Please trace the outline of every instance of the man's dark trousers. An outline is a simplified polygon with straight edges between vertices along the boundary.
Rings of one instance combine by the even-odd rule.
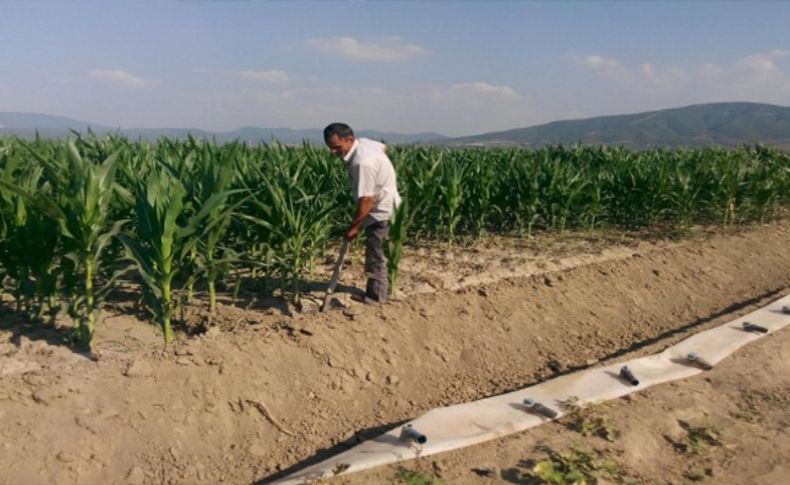
[[[365,272],[367,279],[366,296],[378,302],[384,302],[387,300],[389,288],[388,280],[387,259],[385,255],[383,246],[388,236],[389,225],[389,221],[378,221],[365,227],[366,234],[365,245],[366,250],[365,257]]]

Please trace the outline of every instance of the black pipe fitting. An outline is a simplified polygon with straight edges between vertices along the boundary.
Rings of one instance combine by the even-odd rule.
[[[421,445],[427,443],[427,437],[423,434],[414,429],[412,424],[407,424],[401,429],[401,433],[399,439],[405,442],[414,442]]]
[[[744,321],[742,325],[745,331],[763,333],[767,334],[769,330],[767,328],[760,325],[749,322]]]
[[[627,366],[623,366],[620,370],[620,377],[626,381],[633,386],[639,386],[639,381],[630,370]]]
[[[550,419],[555,419],[559,414],[554,410],[534,400],[529,398],[525,398],[522,403],[529,411],[539,414]]]

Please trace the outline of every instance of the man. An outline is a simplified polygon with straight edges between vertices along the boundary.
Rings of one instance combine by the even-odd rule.
[[[367,303],[386,303],[389,289],[387,267],[387,260],[384,254],[383,245],[388,235],[390,218],[394,207],[400,204],[401,199],[397,190],[395,170],[385,151],[386,146],[373,140],[364,138],[356,139],[352,129],[345,123],[333,123],[324,128],[324,139],[331,152],[344,160],[351,180],[352,194],[357,205],[356,213],[344,236],[350,242],[354,240],[361,228],[365,228],[365,272],[368,279],[365,294],[352,296],[355,300]]]

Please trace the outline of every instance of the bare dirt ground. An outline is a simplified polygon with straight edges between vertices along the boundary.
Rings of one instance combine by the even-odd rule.
[[[613,476],[598,470],[602,483],[636,483],[667,484],[701,482],[726,484],[773,485],[788,483],[790,475],[790,327],[740,350],[709,373],[684,380],[658,386],[588,409],[582,417],[567,417],[528,431],[483,444],[335,479],[332,483],[350,485],[377,483],[402,483],[399,477],[418,476],[428,481],[447,484],[540,483],[534,466],[559,452],[569,456],[577,450],[575,462],[580,465],[582,454],[615,463]]]
[[[291,314],[288,308],[241,298],[247,309],[224,304],[204,334],[179,336],[178,344],[163,352],[158,332],[121,307],[105,314],[97,335],[98,361],[93,361],[64,345],[61,330],[31,328],[5,315],[0,329],[0,483],[248,483],[275,478],[322,459],[437,406],[464,402],[520,388],[561,373],[634,352],[651,352],[789,291],[790,223],[784,222],[725,232],[699,230],[686,240],[662,240],[630,235],[570,234],[520,241],[492,238],[472,248],[416,248],[407,252],[401,279],[402,299],[380,307],[351,305],[343,293],[338,300],[347,307],[324,314]],[[616,416],[624,435],[615,444],[591,443],[615,458],[630,476],[647,481],[682,482],[698,463],[666,452],[664,444],[683,437],[678,420],[694,421],[706,409],[738,438],[749,439],[730,452],[728,441],[700,459],[702,474],[738,478],[733,469],[748,467],[770,477],[788,467],[775,458],[787,448],[788,400],[788,339],[786,330],[737,354],[741,364],[728,373],[725,365],[699,378],[653,389],[614,404],[605,412]],[[520,480],[528,467],[519,460],[541,459],[536,443],[563,450],[574,434],[554,424],[540,428],[537,442],[530,432],[435,459],[447,483],[470,483],[477,477],[467,465],[499,468],[494,478]],[[763,351],[777,358],[766,363],[773,373],[744,365]],[[342,282],[360,284],[359,261],[353,260]],[[360,483],[390,482],[393,471],[384,469],[371,475]],[[732,408],[736,391],[750,420],[733,417]],[[203,308],[189,309],[188,320],[201,323]],[[316,274],[319,282],[332,263],[326,261]]]

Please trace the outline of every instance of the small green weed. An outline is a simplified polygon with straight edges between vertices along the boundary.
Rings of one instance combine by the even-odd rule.
[[[706,415],[705,425],[695,426],[680,420],[680,425],[686,430],[687,434],[686,438],[675,444],[676,448],[683,453],[693,455],[701,454],[710,446],[722,446],[723,430],[713,419]]]
[[[395,475],[395,479],[400,483],[407,485],[444,485],[444,482],[437,478],[428,477],[424,474],[414,470],[410,470],[403,467],[399,467]]]
[[[737,402],[737,410],[731,413],[732,417],[751,423],[757,423],[760,419],[760,405],[770,401],[770,396],[766,396],[763,392],[757,391],[753,391],[751,392],[743,392]]]
[[[713,472],[711,468],[695,468],[690,471],[684,474],[685,478],[693,482],[703,481],[709,479],[713,476]]]
[[[614,427],[607,416],[602,413],[606,406],[604,403],[582,405],[577,397],[573,396],[563,402],[563,406],[570,411],[566,418],[568,422],[567,426],[571,429],[578,432],[584,436],[597,436],[613,443],[620,435],[620,431]]]
[[[550,452],[550,457],[539,462],[533,467],[532,472],[541,482],[559,485],[596,485],[600,477],[605,477],[610,479],[617,480],[621,478],[621,473],[617,465],[614,461],[604,458],[594,452],[579,448],[573,448],[563,452]]]

